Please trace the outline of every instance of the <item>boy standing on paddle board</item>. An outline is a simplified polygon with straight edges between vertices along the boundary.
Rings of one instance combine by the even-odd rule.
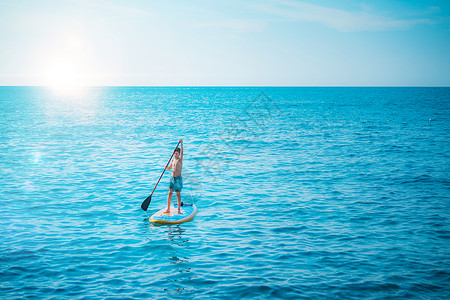
[[[182,168],[183,150],[183,143],[182,139],[179,139],[180,144],[180,148],[177,147],[174,151],[174,158],[170,164],[171,165],[165,169],[168,170],[172,170],[172,176],[170,180],[169,192],[168,194],[167,209],[164,213],[170,213],[170,207],[172,195],[174,190],[176,192],[178,205],[177,206],[179,215],[181,212],[181,199],[182,181],[181,172]]]

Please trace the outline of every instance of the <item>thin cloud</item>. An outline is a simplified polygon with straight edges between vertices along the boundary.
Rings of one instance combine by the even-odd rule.
[[[260,9],[275,15],[281,16],[288,19],[298,21],[320,23],[337,30],[343,32],[370,31],[381,31],[405,29],[417,24],[427,24],[433,22],[429,19],[393,19],[373,12],[361,11],[356,11],[352,12],[339,9],[320,6],[302,2],[286,1],[278,1],[278,2],[259,6]]]
[[[193,28],[219,28],[226,29],[243,33],[249,32],[262,31],[264,28],[264,23],[256,20],[232,19],[227,20],[210,22],[206,22],[194,25]]]

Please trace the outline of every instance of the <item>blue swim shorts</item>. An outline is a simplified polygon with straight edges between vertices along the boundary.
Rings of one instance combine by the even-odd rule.
[[[169,190],[170,188],[176,192],[181,192],[183,185],[182,181],[182,177],[180,176],[178,177],[171,177],[170,182]]]

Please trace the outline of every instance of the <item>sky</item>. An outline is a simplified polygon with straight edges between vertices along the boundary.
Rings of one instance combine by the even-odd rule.
[[[450,1],[432,0],[424,1],[346,1],[243,0],[213,1],[85,0],[0,0],[0,85],[26,85],[161,86],[450,86]]]

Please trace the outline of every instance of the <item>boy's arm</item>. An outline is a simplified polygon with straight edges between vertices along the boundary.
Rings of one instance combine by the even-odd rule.
[[[172,166],[172,162],[170,162],[169,166],[164,169],[168,170],[171,170]]]
[[[181,145],[180,148],[180,160],[183,160],[183,143],[182,139],[179,139]]]

